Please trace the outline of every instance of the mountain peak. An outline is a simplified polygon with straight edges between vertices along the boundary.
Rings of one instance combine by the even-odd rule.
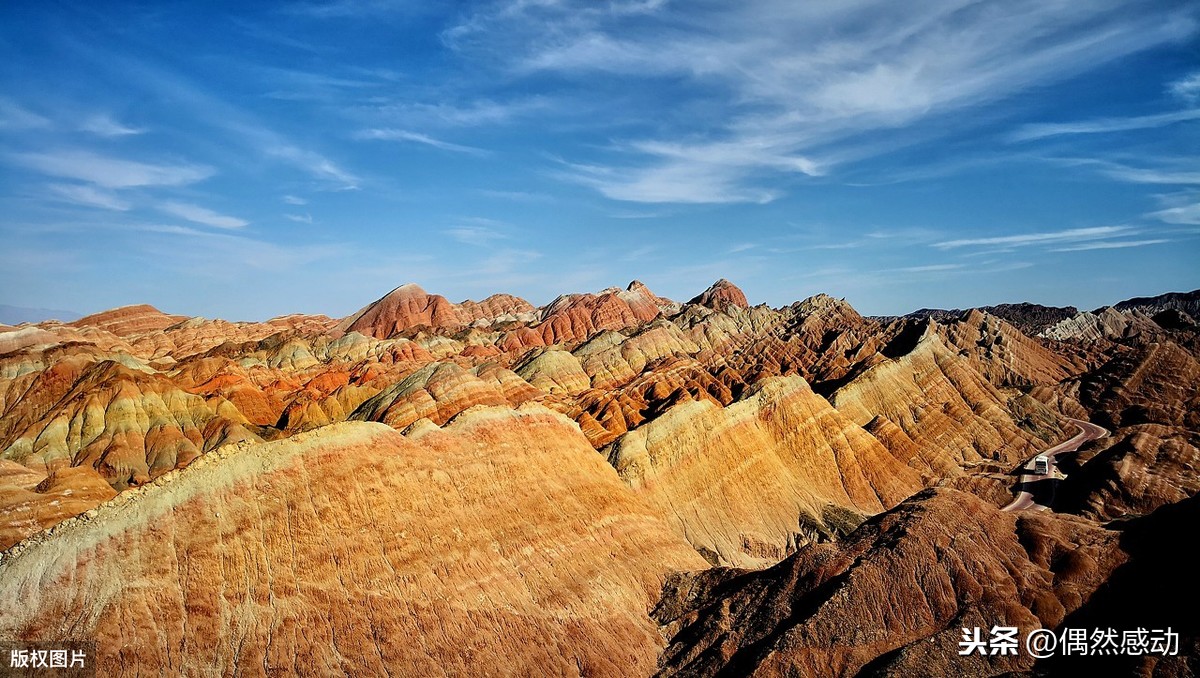
[[[728,280],[721,278],[715,282],[701,294],[691,299],[688,303],[702,305],[717,310],[723,311],[733,306],[747,308],[749,304],[742,290]]]

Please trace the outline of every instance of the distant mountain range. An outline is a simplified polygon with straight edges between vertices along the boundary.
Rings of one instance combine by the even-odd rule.
[[[72,311],[14,306],[0,304],[0,324],[13,325],[24,323],[34,323],[49,320],[58,320],[64,322],[75,321],[83,315]]]
[[[1008,303],[991,306],[975,307],[979,310],[1006,320],[1028,334],[1037,335],[1064,321],[1079,315],[1079,309],[1073,306],[1057,307],[1025,302],[1021,303]],[[1118,302],[1110,307],[1099,307],[1090,313],[1098,315],[1107,308],[1112,308],[1124,312],[1138,312],[1151,316],[1169,310],[1181,311],[1194,318],[1200,313],[1200,289],[1187,292],[1172,292],[1150,297],[1138,297]],[[923,319],[928,318],[941,321],[960,317],[972,309],[941,309],[923,308],[902,317]]]

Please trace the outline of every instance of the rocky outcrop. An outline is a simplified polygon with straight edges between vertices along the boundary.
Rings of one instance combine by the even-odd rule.
[[[1170,525],[1183,535],[1195,506],[1200,338],[1194,319],[1177,306],[1140,306],[1073,317],[1064,339],[1032,338],[996,313],[975,310],[896,319],[864,318],[844,300],[821,294],[783,308],[747,307],[744,295],[723,281],[688,304],[676,304],[635,281],[626,287],[562,296],[541,310],[506,294],[458,304],[405,285],[343,321],[296,313],[257,323],[168,317],[146,306],[117,309],[68,325],[56,321],[0,330],[0,545],[23,539],[0,556],[0,639],[98,638],[103,672],[202,675],[247,672],[645,675],[654,669],[663,640],[647,613],[669,572],[729,564],[769,568],[755,573],[721,568],[678,581],[658,611],[673,639],[660,667],[667,673],[999,674],[1052,668],[999,656],[955,664],[959,625],[1137,617],[1135,592],[1190,586],[1158,539]],[[1114,435],[1061,457],[1054,508],[1074,515],[994,514],[1011,500],[1016,464],[1074,433],[1061,425],[1061,414],[1103,423]],[[1154,604],[1185,629],[1196,626],[1176,595]],[[1184,663],[1123,667],[1177,676]],[[1047,321],[1054,310],[1017,308],[1009,315]]]
[[[1056,340],[1070,340],[1086,342],[1118,341],[1145,335],[1155,335],[1161,328],[1147,316],[1137,311],[1121,312],[1112,307],[1106,307],[1092,312],[1082,312],[1075,316],[1064,320],[1043,330],[1038,336]]]
[[[190,462],[204,452],[224,443],[259,439],[243,415],[229,402],[219,398],[211,401],[184,391],[161,375],[108,360],[80,365],[60,364],[67,369],[59,373],[57,367],[43,374],[51,393],[62,393],[60,398],[49,397],[39,402],[23,400],[20,405],[29,408],[5,437],[2,456],[46,473],[69,466],[92,465],[116,490],[145,483],[155,476]]]
[[[68,324],[74,327],[94,327],[121,337],[127,337],[165,329],[185,319],[185,316],[168,315],[149,305],[142,304],[122,307],[86,316]]]
[[[743,292],[735,285],[722,277],[702,293],[692,299],[688,303],[704,306],[714,310],[723,311],[727,310],[731,307],[748,308],[749,304]]]
[[[1114,308],[1119,311],[1135,311],[1147,315],[1152,316],[1164,311],[1171,310],[1180,311],[1193,318],[1200,317],[1200,290],[1194,290],[1189,292],[1173,292],[1151,297],[1141,297],[1129,299],[1115,304]]]
[[[10,461],[0,459],[0,551],[27,537],[93,508],[117,494],[103,478],[89,467],[67,467],[55,470],[47,476]]]
[[[1063,321],[1078,315],[1079,311],[1076,307],[1055,307],[1026,302],[986,306],[964,310],[923,309],[907,314],[905,317],[923,320],[931,318],[941,323],[954,322],[975,311],[1000,318],[1019,329],[1023,333],[1030,336],[1035,336],[1047,329]]]
[[[1003,394],[971,367],[970,363],[949,350],[932,327],[928,327],[913,347],[897,357],[871,367],[834,393],[831,400],[835,407],[857,424],[866,425],[879,415],[886,418],[922,449],[922,454],[912,456],[907,462],[920,472],[931,475],[948,475],[955,466],[968,466],[984,460],[1001,460],[1012,463],[1027,457],[1050,442],[1069,437],[1055,423],[1028,430],[1015,421],[1009,405],[1010,396]],[[1040,408],[1039,404],[1026,401],[1027,407]],[[1044,420],[1053,423],[1053,416]]]
[[[918,475],[895,459],[878,441],[832,408],[799,377],[766,379],[747,398],[723,408],[705,400],[680,403],[652,421],[624,435],[608,449],[608,457],[622,479],[667,517],[678,533],[714,563],[759,567],[776,561],[807,541],[844,534],[853,529],[864,515],[873,514],[896,504],[921,487]]]
[[[560,296],[542,310],[542,322],[533,328],[540,336],[541,342],[545,345],[585,341],[601,330],[621,330],[638,326],[659,316],[666,301],[654,295],[638,281],[633,281],[626,290],[611,287],[597,294],[573,294]]]
[[[717,676],[994,675],[1031,670],[1034,659],[1028,654],[958,656],[963,627],[982,627],[985,638],[992,626],[1017,626],[1022,637],[1035,627],[1055,628],[1080,607],[1129,556],[1119,547],[1118,535],[1081,519],[1043,514],[1008,514],[970,495],[948,489],[926,490],[887,513],[870,520],[841,543],[808,546],[770,569],[754,572],[720,569],[674,578],[654,614],[671,640],[660,661],[660,675]],[[1127,628],[1158,623],[1151,610],[1145,609],[1120,624]]]
[[[515,373],[534,387],[549,394],[561,393],[568,395],[576,395],[590,387],[590,380],[576,357],[566,350],[551,349],[536,349],[528,353],[516,366]]]
[[[229,674],[255,667],[267,673],[434,674],[532,674],[645,675],[652,670],[662,641],[647,613],[669,571],[704,567],[704,562],[625,486],[568,421],[541,408],[473,411],[444,431],[424,429],[414,441],[381,424],[343,423],[274,443],[227,447],[13,548],[0,557],[0,637],[96,640],[99,673]]]
[[[1056,490],[1055,506],[1058,510],[1074,512],[1095,520],[1103,521],[1126,516],[1147,514],[1163,506],[1184,500],[1200,492],[1200,433],[1180,427],[1154,424],[1143,424],[1124,428],[1066,462],[1067,477]]]
[[[509,402],[505,391],[495,376],[485,380],[455,364],[435,362],[425,366],[366,401],[351,414],[350,418],[361,421],[378,421],[401,430],[421,419],[428,419],[438,425],[442,425],[458,414],[476,406],[517,405],[533,396],[531,392],[517,394],[515,402]]]
[[[1080,378],[1077,399],[1097,417],[1097,422],[1111,429],[1143,423],[1158,423],[1200,429],[1200,360],[1191,352],[1170,340],[1135,345],[1122,352],[1095,371]]]
[[[461,304],[454,304],[441,295],[430,295],[418,286],[410,283],[401,286],[342,321],[336,328],[343,332],[354,332],[381,339],[389,338],[411,329],[420,327],[439,328],[457,328],[480,322],[487,324],[494,322],[514,321],[532,317],[533,307],[522,299],[508,295],[494,295],[481,302],[466,301]]]
[[[1071,360],[1069,355],[1053,351],[998,317],[973,309],[956,320],[937,325],[937,330],[948,346],[958,349],[959,353],[970,359],[984,376],[998,387],[1014,387],[1026,389],[1041,385],[1054,385],[1083,371],[1087,366]]]

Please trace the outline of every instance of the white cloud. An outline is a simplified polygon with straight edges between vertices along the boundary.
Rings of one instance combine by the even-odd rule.
[[[193,164],[153,164],[103,156],[85,150],[66,150],[57,152],[15,154],[10,157],[19,164],[44,174],[88,182],[109,189],[154,186],[179,186],[195,183],[211,177],[215,172],[212,168]]]
[[[553,197],[543,193],[524,191],[506,191],[502,190],[482,189],[479,194],[492,198],[522,202],[543,202],[552,201]]]
[[[299,146],[288,138],[265,125],[256,117],[199,87],[189,79],[144,61],[133,59],[124,54],[94,50],[93,59],[107,61],[126,79],[158,97],[171,100],[181,108],[196,113],[202,122],[228,134],[216,144],[229,152],[230,162],[238,162],[244,154],[275,158],[344,190],[358,189],[359,181],[357,177],[317,151]]]
[[[162,211],[199,224],[224,229],[237,229],[246,226],[249,222],[239,218],[223,215],[203,207],[188,203],[166,202],[159,206]]]
[[[564,106],[563,102],[540,95],[532,95],[500,101],[487,98],[478,98],[465,103],[443,102],[433,103],[391,102],[370,106],[361,106],[351,111],[361,115],[366,114],[390,124],[401,124],[414,127],[472,127],[488,125],[502,125],[537,114],[544,114],[558,110]]]
[[[1036,86],[1058,81],[1118,58],[1195,34],[1194,12],[1164,3],[1133,13],[1113,0],[1082,0],[1075,2],[940,0],[915,5],[864,0],[830,3],[761,0],[683,8],[665,3],[639,3],[636,23],[623,19],[610,3],[511,1],[478,10],[442,36],[450,47],[520,77],[546,73],[585,84],[615,74],[652,91],[680,92],[672,83],[688,82],[683,100],[669,100],[674,110],[695,110],[698,114],[649,120],[657,130],[648,138],[616,143],[617,158],[604,164],[573,161],[563,177],[588,185],[613,199],[644,202],[765,202],[779,194],[778,180],[827,172],[838,165],[900,147],[920,136],[906,133],[943,115],[996,102]],[[923,138],[937,137],[938,128],[926,125]],[[662,102],[650,93],[651,110],[661,110]]]
[[[131,207],[129,203],[119,198],[113,193],[99,189],[93,186],[73,184],[52,184],[47,187],[61,199],[77,204],[119,211],[127,211]]]
[[[494,241],[506,239],[508,236],[493,228],[485,226],[461,226],[448,229],[443,233],[465,244],[482,247],[490,246]]]
[[[109,137],[118,137],[142,134],[145,130],[127,126],[115,120],[107,114],[98,114],[90,118],[80,125],[80,129],[100,136]]]
[[[880,1],[812,2],[762,0],[684,8],[660,2],[633,4],[641,15],[633,25],[609,4],[570,1],[538,2],[511,0],[472,14],[442,36],[451,48],[501,67],[518,77],[548,72],[583,83],[613,74],[655,85],[685,79],[701,94],[671,106],[691,104],[703,113],[680,122],[648,120],[662,131],[649,138],[616,144],[620,156],[610,163],[572,162],[563,177],[590,186],[613,199],[652,203],[710,203],[767,202],[780,194],[777,182],[791,175],[821,175],[836,166],[913,142],[904,132],[947,113],[996,101],[1083,72],[1111,60],[1195,34],[1194,13],[1167,5],[1150,6],[1136,15],[1112,0],[1070,2],[938,0],[915,6]],[[936,127],[925,127],[925,137],[937,135]]]
[[[422,6],[409,0],[328,0],[320,2],[297,3],[287,7],[288,12],[311,17],[315,19],[346,18],[351,19],[376,18],[396,13],[409,13],[417,10]]]
[[[0,130],[16,130],[46,128],[51,127],[51,122],[46,118],[30,111],[5,98],[0,98]]]
[[[948,271],[961,269],[965,266],[962,264],[933,264],[899,268],[893,270],[904,272],[935,272]]]
[[[731,173],[723,167],[712,165],[695,165],[679,162],[657,166],[652,170],[571,163],[564,163],[567,170],[560,174],[561,178],[594,188],[607,197],[616,200],[649,203],[681,203],[704,204],[743,202],[763,204],[771,202],[782,195],[780,191],[744,185],[740,180],[744,173]]]
[[[341,190],[358,190],[360,179],[353,174],[343,169],[328,159],[318,153],[288,144],[268,145],[263,149],[266,154],[282,159],[316,176],[338,184]]]
[[[292,195],[286,195],[281,199],[286,203],[292,205],[301,206],[309,204],[306,199]]]
[[[1024,141],[1060,135],[1104,133],[1156,128],[1180,122],[1200,119],[1200,108],[1160,114],[1122,118],[1106,118],[1084,121],[1061,123],[1043,123],[1024,125],[1010,136],[1011,141]]]
[[[1175,96],[1190,101],[1196,101],[1200,96],[1200,71],[1196,71],[1174,82],[1168,87],[1168,91]]]
[[[1098,227],[1078,228],[1052,232],[1031,233],[1002,236],[951,240],[934,243],[933,247],[944,250],[976,246],[996,246],[1019,247],[1042,244],[1055,244],[1067,242],[1090,241],[1131,234],[1136,231],[1127,226],[1102,226]]]
[[[1200,172],[1194,171],[1183,171],[1126,167],[1114,166],[1101,171],[1112,178],[1133,183],[1162,184],[1173,185],[1200,185]]]
[[[1200,203],[1193,203],[1191,204],[1167,208],[1153,212],[1147,215],[1151,217],[1170,224],[1191,225],[1200,225]]]
[[[426,145],[443,150],[478,155],[483,155],[487,153],[484,149],[456,144],[444,141],[422,134],[406,130],[390,128],[363,129],[354,135],[356,139],[369,140],[404,141]]]
[[[1082,251],[1106,249],[1119,249],[1145,246],[1170,242],[1170,239],[1148,239],[1137,241],[1112,241],[1089,243],[1060,248],[1051,249],[1052,252],[1065,252]]]
[[[309,224],[313,224],[313,219],[311,215],[307,213],[303,215],[293,214],[284,214],[285,218],[295,222]]]
[[[1089,158],[1059,158],[1052,161],[1067,166],[1085,166],[1094,167],[1100,173],[1114,180],[1132,183],[1170,185],[1200,185],[1200,172],[1191,168],[1195,163],[1189,160],[1185,163],[1168,158],[1147,159],[1160,167],[1135,167],[1111,161]]]

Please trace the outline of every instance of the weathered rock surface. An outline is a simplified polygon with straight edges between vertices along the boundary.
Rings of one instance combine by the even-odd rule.
[[[950,351],[932,328],[927,328],[914,347],[895,358],[872,366],[834,394],[830,402],[855,423],[866,425],[880,414],[898,427],[925,452],[909,458],[909,464],[921,472],[933,475],[948,475],[952,468],[991,459],[1013,462],[1029,456],[1047,442],[1068,437],[1057,425],[1035,433],[1020,427],[1009,408],[1009,397],[999,391],[966,361]]]
[[[1112,307],[1106,307],[1093,312],[1082,312],[1075,316],[1061,321],[1043,330],[1039,336],[1057,340],[1073,340],[1091,342],[1110,340],[1122,340],[1144,335],[1154,335],[1161,328],[1146,315],[1137,311],[1122,312]]]
[[[682,536],[714,562],[730,565],[760,566],[774,562],[807,541],[851,531],[865,514],[873,514],[892,506],[922,487],[917,473],[900,463],[874,438],[829,405],[798,376],[765,380],[745,399],[723,408],[708,401],[683,402],[649,423],[627,434],[609,448],[609,459],[623,480],[663,513]]]
[[[810,545],[767,571],[717,569],[674,578],[655,614],[672,640],[660,661],[660,675],[846,676],[863,675],[998,675],[1031,670],[1034,661],[1029,654],[958,656],[961,627],[1015,626],[1023,636],[1035,627],[1055,628],[1079,608],[1129,556],[1119,545],[1119,535],[1082,519],[1035,513],[1022,515],[1006,513],[970,495],[948,489],[926,490],[885,514],[871,519],[841,543]],[[1119,624],[1125,628],[1155,623],[1154,614],[1144,610]]]
[[[127,337],[165,329],[185,319],[185,316],[168,315],[149,305],[143,304],[122,307],[86,316],[68,324],[74,327],[94,327],[121,337]]]
[[[730,306],[745,308],[750,306],[742,290],[727,280],[722,278],[716,282],[701,294],[692,299],[687,303],[700,305],[720,311],[726,311]]]
[[[1196,495],[1200,330],[1182,300],[1141,303],[1057,319],[1062,338],[1031,337],[1024,331],[1073,309],[1002,307],[890,319],[862,317],[847,301],[820,294],[783,308],[748,307],[740,290],[723,280],[685,305],[664,299],[636,280],[626,287],[563,296],[539,310],[508,294],[455,304],[412,285],[401,287],[343,321],[301,313],[255,323],[171,317],[145,306],[115,309],[74,322],[0,327],[0,522],[0,545],[26,538],[0,557],[0,605],[19,614],[0,618],[0,635],[35,639],[74,631],[110,643],[105,667],[123,673],[344,672],[638,675],[652,671],[663,640],[646,614],[668,573],[720,564],[773,568],[755,574],[718,569],[680,584],[659,611],[677,633],[661,667],[667,672],[750,671],[994,674],[1030,671],[1028,663],[976,658],[955,666],[958,624],[996,620],[1052,624],[1071,614],[1107,619],[1136,601],[1137,577],[1162,569],[1178,591],[1192,585],[1162,544],[1151,543],[1169,514],[1181,535]],[[1113,434],[1061,459],[1055,507],[1074,516],[993,514],[1011,499],[1015,465],[1074,432],[1060,422],[1063,414],[1104,424]],[[1150,667],[1183,676],[1198,652],[1191,644],[1187,658]],[[1189,623],[1177,596],[1159,605]],[[924,486],[934,490],[892,508]]]
[[[1165,310],[1178,310],[1193,318],[1200,317],[1200,290],[1194,290],[1189,292],[1173,292],[1151,297],[1139,297],[1126,300],[1114,304],[1114,308],[1119,311],[1135,311],[1152,316]]]
[[[93,508],[117,494],[102,477],[89,467],[73,467],[57,469],[47,477],[9,460],[0,460],[0,550],[6,549],[22,539]]]
[[[1179,427],[1154,424],[1143,424],[1125,428],[1091,448],[1085,450],[1066,467],[1067,477],[1056,490],[1056,509],[1075,512],[1093,519],[1103,521],[1125,516],[1147,514],[1163,506],[1184,500],[1200,492],[1200,432]]]
[[[1145,423],[1157,423],[1184,426],[1195,430],[1200,428],[1200,361],[1197,356],[1171,340],[1136,345],[1118,355],[1099,369],[1080,378],[1079,401],[1088,409],[1096,413],[1099,423],[1109,428]]]
[[[662,641],[647,614],[668,571],[702,567],[705,563],[623,484],[569,421],[540,409],[473,411],[444,431],[430,430],[414,441],[378,424],[344,423],[273,443],[226,448],[6,552],[0,560],[0,637],[20,639],[96,638],[100,673],[228,674],[243,671],[393,675],[537,674],[642,675],[651,672]]]
[[[640,325],[659,316],[667,302],[654,295],[641,282],[633,281],[626,290],[611,288],[596,294],[571,294],[558,297],[542,311],[542,322],[533,328],[540,336],[542,342],[546,345],[583,341],[603,330],[619,330]]]
[[[948,345],[958,349],[960,355],[967,357],[986,378],[998,387],[1030,388],[1039,385],[1054,385],[1085,370],[1087,365],[1071,360],[1070,356],[1052,350],[998,317],[973,309],[957,319],[938,325],[937,330]]]
[[[510,295],[495,295],[481,302],[468,301],[456,305],[440,295],[430,295],[415,284],[406,284],[399,287],[341,322],[337,328],[342,331],[353,332],[381,339],[386,339],[415,327],[450,328],[470,325],[478,321],[490,321],[515,320],[534,310],[528,302]]]

